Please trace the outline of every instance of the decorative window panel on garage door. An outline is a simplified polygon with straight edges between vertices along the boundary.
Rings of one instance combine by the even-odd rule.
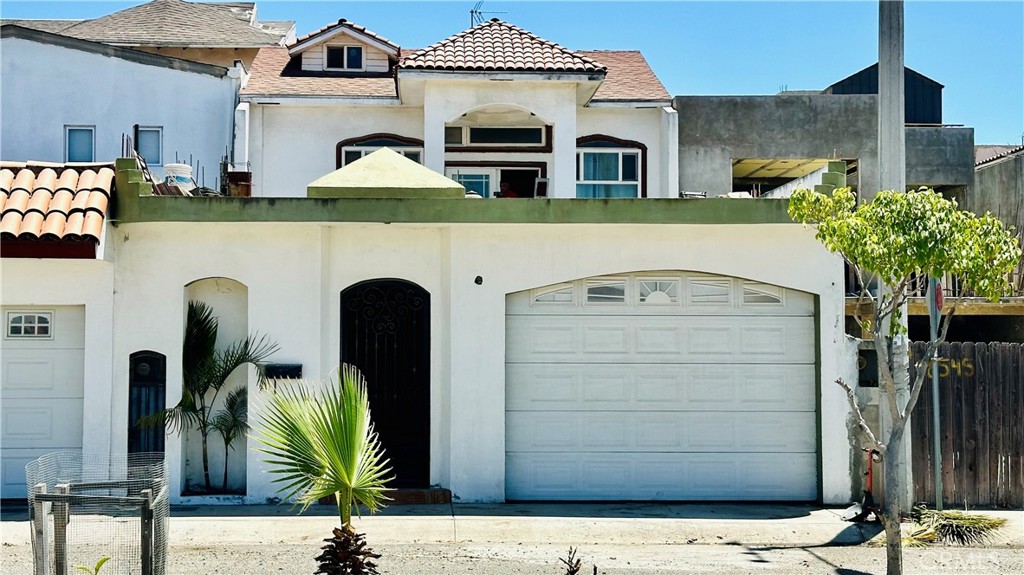
[[[814,500],[818,494],[814,298],[809,294],[740,279],[680,272],[659,272],[584,279],[507,296],[506,339],[506,498],[518,500]]]

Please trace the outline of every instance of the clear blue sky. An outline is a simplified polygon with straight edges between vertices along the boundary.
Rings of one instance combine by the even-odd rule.
[[[877,61],[878,1],[704,2],[664,1],[660,2],[594,1],[551,2],[487,0],[485,17],[499,17],[572,49],[640,49],[672,95],[746,94],[774,94],[781,89],[821,89]],[[977,144],[1021,144],[1024,137],[1024,0],[988,2],[906,0],[906,65],[943,84],[943,118],[946,123],[973,126]],[[344,17],[373,30],[405,48],[423,47],[469,27],[469,11],[475,0],[437,2],[258,0],[261,20],[296,20],[299,36]],[[143,2],[66,1],[62,2],[0,0],[0,16],[7,18],[91,18]]]

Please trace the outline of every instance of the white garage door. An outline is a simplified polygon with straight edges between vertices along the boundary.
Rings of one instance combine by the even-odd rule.
[[[81,449],[83,429],[84,329],[85,308],[74,305],[42,308],[20,307],[3,307],[4,330],[2,344],[0,402],[0,495],[4,498],[22,498],[26,496],[24,465],[43,454],[55,450]]]
[[[506,401],[506,497],[511,500],[812,500],[817,498],[817,450],[814,300],[809,294],[734,278],[674,272],[587,279],[514,294],[507,298]]]

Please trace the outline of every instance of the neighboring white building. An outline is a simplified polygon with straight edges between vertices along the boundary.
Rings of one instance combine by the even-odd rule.
[[[164,177],[163,164],[190,162],[201,171],[193,175],[199,184],[216,189],[220,162],[232,145],[233,109],[244,71],[182,60],[6,24],[0,27],[0,71],[4,79],[0,93],[0,112],[4,118],[0,145],[4,161],[109,162],[125,154],[123,136],[133,137],[156,177]],[[47,89],[56,78],[74,90],[56,98]]]
[[[678,127],[670,97],[641,54],[634,51],[572,51],[495,18],[419,51],[409,50],[344,19],[282,47],[263,48],[253,63],[252,76],[242,92],[234,164],[252,166],[254,196],[304,197],[308,182],[373,150],[386,145],[490,198],[496,195],[503,180],[517,196],[580,197],[677,197]]]

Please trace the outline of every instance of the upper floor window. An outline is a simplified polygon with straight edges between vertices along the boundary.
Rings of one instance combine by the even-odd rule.
[[[599,151],[588,151],[582,150],[577,153],[577,198],[634,198],[639,196],[639,153],[634,150],[611,150],[603,149]]]
[[[95,143],[95,128],[92,126],[65,126],[65,161],[70,162],[91,162],[95,161],[95,155],[94,151]]]
[[[10,338],[48,338],[52,337],[52,312],[35,312],[31,313],[17,312],[8,312],[7,317],[7,328],[6,335]]]
[[[624,140],[602,135],[593,135],[577,139],[576,173],[576,189],[578,198],[629,198],[646,197],[646,147],[642,143]]]
[[[347,165],[361,158],[365,155],[373,152],[385,146],[347,146],[342,149],[342,166]],[[397,152],[418,163],[422,163],[422,148],[387,146],[392,148]]]
[[[545,145],[545,129],[541,127],[498,127],[476,126],[450,126],[445,128],[445,144],[449,146],[541,146]]]
[[[163,164],[162,159],[162,128],[153,126],[140,126],[137,131],[136,142],[136,149],[139,154],[146,162],[149,166],[158,166]]]
[[[410,159],[418,163],[422,163],[423,144],[421,140],[406,137],[395,134],[378,133],[356,138],[344,140],[337,144],[336,155],[336,164],[339,169],[383,147],[388,147]]]
[[[362,46],[325,46],[325,68],[328,70],[364,70],[364,55]]]

